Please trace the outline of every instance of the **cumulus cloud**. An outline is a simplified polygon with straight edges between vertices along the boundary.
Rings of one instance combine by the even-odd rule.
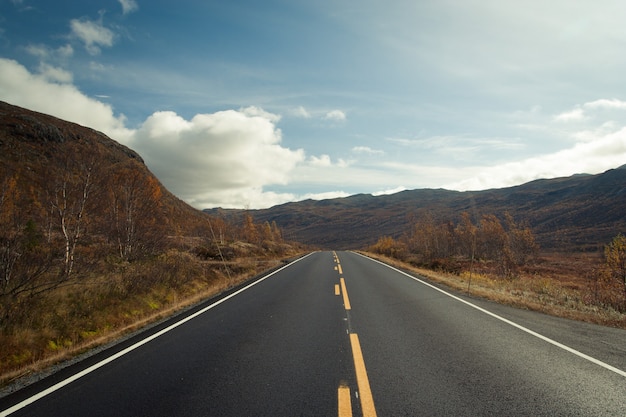
[[[118,0],[122,7],[123,13],[124,15],[137,11],[139,7],[138,6],[137,2],[134,0]]]
[[[71,32],[72,36],[83,42],[88,53],[92,55],[98,55],[101,51],[100,47],[109,47],[113,46],[115,39],[115,34],[109,29],[103,26],[102,21],[92,21],[84,18],[82,19],[72,19],[70,22]]]
[[[328,112],[325,114],[324,118],[328,120],[339,121],[343,121],[347,119],[347,116],[345,112],[341,110],[336,109]]]
[[[165,185],[183,199],[196,207],[209,207],[217,204],[230,207],[257,206],[262,199],[263,186],[288,183],[290,171],[300,162],[304,160],[304,151],[292,150],[281,146],[281,132],[275,125],[276,116],[257,109],[246,108],[238,111],[230,110],[209,114],[198,114],[188,121],[173,112],[157,112],[150,116],[135,133],[130,143],[146,160],[151,169]],[[268,195],[271,199],[275,199],[276,195]]]

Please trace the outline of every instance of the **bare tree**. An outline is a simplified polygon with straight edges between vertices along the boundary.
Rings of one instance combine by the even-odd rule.
[[[66,279],[69,279],[74,269],[75,255],[78,242],[83,237],[85,212],[93,182],[92,174],[94,167],[94,162],[82,163],[76,163],[67,159],[64,171],[60,173],[58,178],[54,183],[50,198],[51,209],[57,217],[59,229],[63,237],[64,247],[63,269],[62,273]]]
[[[159,233],[163,228],[163,224],[157,224],[158,212],[162,192],[157,180],[149,175],[134,162],[130,162],[126,167],[115,170],[108,185],[109,193],[109,203],[111,208],[109,212],[110,230],[109,235],[115,243],[120,259],[129,260],[138,256],[143,252],[152,250],[162,237]]]

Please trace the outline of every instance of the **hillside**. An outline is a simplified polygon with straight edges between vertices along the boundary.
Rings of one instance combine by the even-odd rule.
[[[275,221],[286,235],[301,242],[327,248],[342,249],[361,248],[374,243],[382,235],[397,237],[404,233],[411,219],[428,211],[438,219],[457,221],[460,214],[465,211],[477,218],[485,214],[501,215],[508,211],[515,219],[529,224],[542,248],[562,250],[593,250],[606,243],[619,232],[626,233],[626,166],[596,175],[579,175],[563,178],[537,180],[519,186],[481,191],[462,192],[439,189],[422,189],[406,191],[384,196],[358,195],[342,198],[318,201],[309,200],[284,204],[267,209],[249,211],[258,222]],[[208,212],[228,217],[238,212],[231,210],[213,209]]]
[[[119,173],[131,170],[136,174],[136,185],[149,182],[158,188],[161,195],[159,201],[158,220],[169,225],[171,233],[185,224],[184,219],[200,220],[207,217],[176,197],[161,185],[154,175],[149,171],[140,155],[127,147],[92,129],[5,103],[0,101],[0,182],[9,178],[14,178],[22,197],[40,205],[42,200],[49,200],[54,188],[59,186],[67,175],[77,170],[93,169],[92,183],[101,184]],[[96,212],[106,210],[101,201],[95,207]],[[24,196],[25,190],[29,190],[30,196]],[[103,195],[97,195],[96,198],[102,199]],[[26,205],[20,210],[28,210]]]

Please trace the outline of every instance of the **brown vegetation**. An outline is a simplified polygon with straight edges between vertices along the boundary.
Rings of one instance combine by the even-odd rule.
[[[458,290],[520,307],[527,308],[565,317],[626,328],[626,238],[619,235],[606,245],[603,253],[586,253],[540,252],[530,228],[517,223],[505,212],[503,224],[495,215],[485,215],[475,225],[466,212],[457,224],[447,221],[436,222],[430,214],[416,220],[410,230],[400,238],[382,237],[367,250],[376,256],[384,255],[386,259]]]
[[[539,248],[529,227],[517,224],[509,213],[504,214],[504,225],[496,215],[484,215],[475,225],[468,213],[463,212],[457,225],[449,220],[436,220],[432,212],[427,212],[413,221],[408,231],[397,240],[387,236],[379,239],[369,250],[374,252],[391,256],[401,260],[411,259],[412,264],[455,272],[461,272],[463,261],[469,261],[472,267],[478,261],[488,262],[495,267],[493,273],[506,278],[514,278],[520,269],[535,258]]]

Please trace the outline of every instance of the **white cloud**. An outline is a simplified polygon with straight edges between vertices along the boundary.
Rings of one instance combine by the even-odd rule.
[[[41,63],[39,67],[39,71],[42,77],[46,80],[52,82],[64,83],[67,84],[72,83],[73,79],[72,73],[68,71],[61,68],[52,66],[44,63]]]
[[[352,152],[357,153],[375,155],[384,155],[385,153],[384,151],[380,150],[376,150],[366,146],[356,146],[352,148]]]
[[[122,7],[123,13],[125,15],[133,12],[138,10],[138,5],[136,1],[134,0],[118,0]]]
[[[67,45],[59,47],[56,51],[58,55],[62,58],[68,58],[72,56],[74,52],[73,47],[69,44],[67,44]]]
[[[33,44],[26,46],[26,51],[31,55],[37,57],[41,59],[45,59],[49,56],[49,52],[47,47],[43,45],[31,45]]]
[[[108,68],[104,65],[100,63],[94,61],[90,61],[89,65],[89,69],[95,72],[106,72]]]
[[[585,103],[584,106],[585,108],[596,109],[600,108],[601,109],[617,109],[626,110],[626,101],[622,101],[617,99],[601,99],[594,101]]]
[[[112,47],[115,40],[115,34],[109,29],[103,26],[101,22],[97,22],[86,19],[71,19],[70,24],[72,35],[84,43],[85,47],[89,54],[93,55],[97,55],[101,52],[100,47]]]
[[[302,196],[298,197],[298,200],[312,199],[313,200],[321,200],[339,198],[344,198],[349,196],[350,194],[346,192],[342,191],[329,191],[331,192],[315,193],[308,193]]]
[[[617,99],[600,99],[593,101],[584,103],[582,106],[579,106],[572,110],[561,113],[554,117],[554,120],[560,122],[583,121],[587,120],[593,116],[597,116],[602,113],[606,113],[612,111],[626,110],[626,101],[622,101]]]
[[[318,157],[313,155],[309,157],[308,161],[308,166],[312,167],[321,168],[328,168],[332,167],[345,168],[349,166],[350,162],[342,158],[338,158],[335,163],[333,163],[330,156],[326,154],[323,154]]]
[[[554,120],[560,122],[567,122],[584,120],[586,117],[582,108],[577,108],[567,112],[561,113],[554,117]]]
[[[277,116],[257,108],[247,108],[239,111],[230,110],[209,114],[198,114],[188,121],[173,112],[157,112],[150,116],[135,133],[130,143],[146,160],[150,168],[166,186],[184,200],[197,207],[208,207],[216,205],[231,207],[260,207],[265,199],[276,200],[280,195],[273,193],[266,196],[262,190],[264,186],[288,183],[290,171],[300,162],[304,160],[304,152],[281,147],[281,132],[274,124]]]
[[[31,55],[36,57],[43,61],[47,60],[51,60],[55,61],[62,60],[69,58],[73,55],[74,51],[72,46],[69,43],[56,49],[52,49],[44,45],[36,45],[30,44],[25,48],[27,52]]]
[[[307,109],[302,106],[298,106],[290,111],[291,114],[296,117],[303,118],[307,119],[312,117],[310,113]]]
[[[273,123],[277,123],[281,119],[281,115],[274,114],[266,111],[261,108],[254,106],[248,106],[250,107],[241,108],[239,111],[244,114],[251,117],[261,117],[267,119]]]
[[[403,186],[399,186],[394,188],[375,192],[372,193],[373,196],[377,196],[394,194],[403,191],[405,191],[407,188]]]
[[[311,166],[320,167],[330,167],[332,164],[330,156],[326,154],[325,154],[318,157],[311,155],[308,162]]]
[[[336,109],[328,112],[325,114],[324,118],[328,120],[341,121],[343,121],[347,119],[346,113],[344,111]]]

